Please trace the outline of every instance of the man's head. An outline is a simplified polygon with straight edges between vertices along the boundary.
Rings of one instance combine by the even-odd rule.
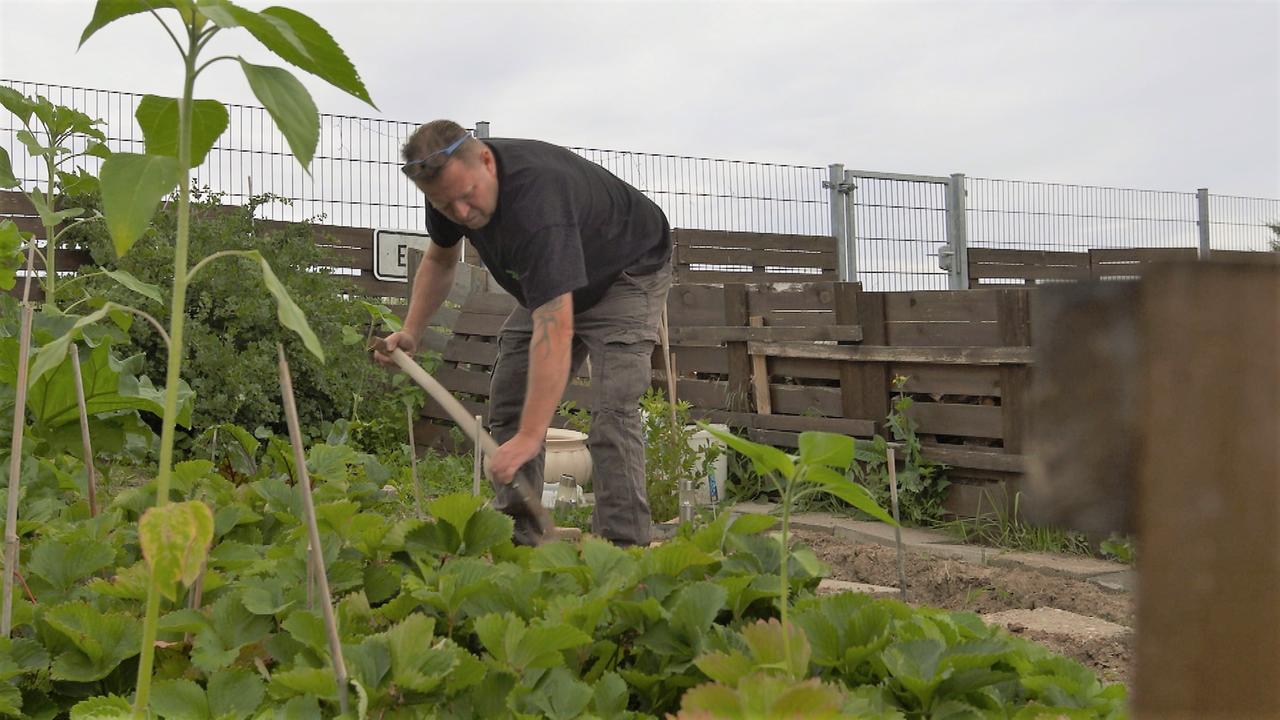
[[[471,229],[477,229],[487,225],[496,210],[498,193],[496,160],[491,149],[481,141],[472,137],[457,123],[447,120],[437,120],[420,126],[402,147],[402,155],[405,162],[402,170],[426,196],[431,205],[453,222]]]

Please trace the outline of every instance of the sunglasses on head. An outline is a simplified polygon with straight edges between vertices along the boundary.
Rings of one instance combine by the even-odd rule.
[[[454,153],[472,136],[467,132],[446,147],[431,153],[421,159],[409,161],[402,165],[401,170],[408,178],[416,180],[430,180],[435,178],[447,163]]]

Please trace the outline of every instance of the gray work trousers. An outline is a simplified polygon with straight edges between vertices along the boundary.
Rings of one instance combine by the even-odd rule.
[[[651,384],[651,358],[672,277],[669,265],[648,275],[622,274],[598,303],[585,312],[575,313],[570,379],[588,356],[591,366],[592,419],[588,445],[593,464],[592,484],[595,502],[591,526],[595,534],[621,546],[650,544],[651,521],[646,489],[644,436],[638,401]],[[489,419],[490,433],[500,445],[518,432],[526,393],[532,325],[530,310],[518,306],[506,320],[499,337],[499,352],[491,381]],[[494,507],[515,519],[514,538],[518,544],[533,545],[540,539],[538,525],[508,486],[496,484]],[[517,471],[538,500],[542,496],[545,449]]]

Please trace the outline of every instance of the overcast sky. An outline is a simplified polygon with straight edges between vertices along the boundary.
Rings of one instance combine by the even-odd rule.
[[[314,79],[306,80],[322,111],[415,121],[448,116],[466,124],[488,119],[496,136],[534,137],[568,145],[814,165],[841,162],[854,169],[931,174],[963,172],[973,176],[1174,190],[1208,187],[1218,193],[1280,198],[1280,1],[859,2],[771,3],[312,1],[287,2],[327,27],[354,61],[379,109],[369,108]],[[92,0],[0,0],[0,78],[169,95],[181,93],[177,53],[153,19],[131,17],[101,31],[77,52],[76,43],[94,8]],[[196,95],[256,105],[237,67],[225,62],[202,77]],[[222,35],[214,50],[269,64],[274,56]],[[241,0],[254,10],[267,4]]]

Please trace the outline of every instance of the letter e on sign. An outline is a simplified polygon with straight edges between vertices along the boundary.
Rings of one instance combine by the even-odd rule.
[[[373,254],[373,273],[375,278],[383,281],[408,282],[408,248],[425,250],[429,242],[429,235],[424,232],[376,229],[374,233]]]

